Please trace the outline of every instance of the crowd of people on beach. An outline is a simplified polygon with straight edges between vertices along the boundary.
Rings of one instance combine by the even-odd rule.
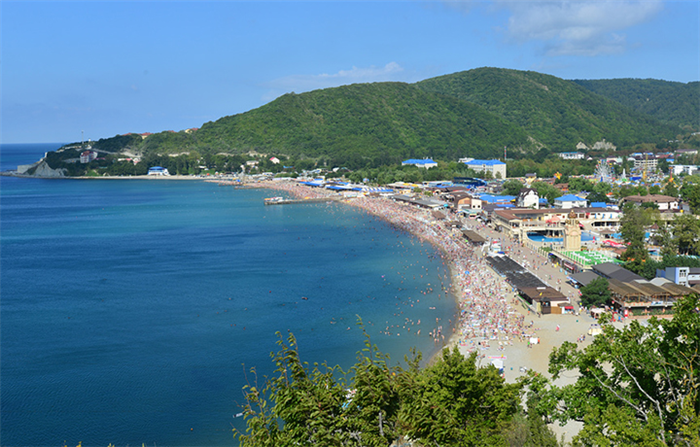
[[[371,197],[364,196],[351,199],[348,203],[385,220],[396,227],[434,245],[441,251],[444,263],[451,273],[452,292],[458,297],[460,312],[459,320],[453,327],[452,341],[473,350],[485,350],[496,344],[500,350],[516,341],[529,341],[536,328],[525,324],[523,315],[513,307],[519,305],[509,285],[487,265],[483,249],[466,240],[459,229],[446,225],[444,221],[436,221],[429,211],[417,209],[413,206],[382,197]],[[336,193],[320,188],[312,188],[291,182],[271,182],[264,186],[284,191],[298,198],[323,196]],[[437,325],[435,329],[429,332],[435,343],[446,343],[443,325]]]

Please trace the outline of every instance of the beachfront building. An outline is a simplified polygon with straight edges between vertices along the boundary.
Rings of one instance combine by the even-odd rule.
[[[684,296],[696,292],[693,289],[673,282],[667,278],[658,277],[648,281],[628,270],[614,263],[600,263],[592,266],[592,270],[572,275],[572,279],[584,286],[597,277],[605,277],[608,281],[612,299],[612,308],[617,312],[626,316],[644,316],[666,314],[672,313],[672,306],[676,301]]]
[[[581,208],[563,209],[552,208],[546,209],[534,209],[508,208],[494,209],[487,219],[491,221],[497,230],[505,232],[510,236],[522,240],[527,237],[527,232],[540,232],[556,237],[563,237],[565,223],[573,211],[579,223],[594,228],[603,228],[607,231],[612,231],[618,227],[621,214],[619,210],[607,208],[599,208],[579,207]]]
[[[402,162],[402,166],[411,165],[418,167],[427,169],[433,167],[437,167],[438,163],[428,158],[423,159],[409,159]]]
[[[506,165],[505,163],[495,159],[489,160],[484,160],[469,158],[461,158],[459,161],[465,164],[470,169],[477,173],[482,172],[486,174],[490,174],[491,178],[498,179],[506,179]]]
[[[164,176],[168,176],[170,175],[167,168],[166,168],[158,166],[154,167],[150,167],[148,171],[148,175]]]
[[[587,203],[587,200],[572,194],[569,194],[556,198],[554,202],[554,207],[561,209],[569,209],[582,207],[586,207]]]
[[[641,206],[644,203],[654,203],[660,211],[674,211],[679,209],[679,203],[678,199],[670,196],[655,194],[649,194],[645,196],[636,195],[628,196],[623,199],[624,202],[630,202]]]

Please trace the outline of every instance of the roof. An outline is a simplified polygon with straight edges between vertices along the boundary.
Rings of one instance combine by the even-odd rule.
[[[678,199],[670,196],[655,194],[650,194],[645,196],[637,195],[627,196],[622,200],[638,203],[666,203],[677,202]]]
[[[520,293],[524,295],[533,301],[563,301],[567,302],[569,301],[567,297],[556,290],[548,286],[543,287],[525,287],[519,289]]]
[[[477,233],[471,230],[465,230],[467,229],[463,230],[462,229],[462,234],[472,242],[475,243],[482,243],[486,242],[486,239]]]
[[[495,159],[491,160],[486,160],[474,159],[472,160],[467,162],[464,164],[471,165],[485,165],[489,166],[500,165],[505,165],[505,163]]]
[[[418,164],[437,163],[431,159],[409,159],[404,161],[403,160],[403,164]]]
[[[585,201],[585,199],[584,199],[572,194],[569,194],[556,198],[555,201]]]
[[[499,196],[488,194],[482,194],[478,197],[483,201],[490,203],[509,203],[516,199],[516,196],[512,196],[508,195]]]
[[[591,282],[596,279],[600,277],[599,275],[594,272],[588,270],[575,274],[571,275],[572,278],[581,285],[586,286]]]
[[[592,269],[603,276],[608,278],[624,282],[643,279],[642,277],[630,271],[625,269],[614,263],[610,262],[598,264],[592,266]]]
[[[539,197],[538,192],[533,188],[522,188],[519,193],[518,196],[518,198],[523,198],[527,196],[528,194],[533,193]]]

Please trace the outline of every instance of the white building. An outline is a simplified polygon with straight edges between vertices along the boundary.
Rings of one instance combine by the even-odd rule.
[[[536,190],[532,188],[522,188],[516,200],[517,206],[521,208],[530,208],[539,209],[539,196]]]
[[[586,199],[581,198],[575,195],[569,194],[556,198],[554,202],[554,208],[565,209],[577,208],[581,208],[586,207],[587,203]]]
[[[405,161],[401,162],[403,166],[407,165],[411,165],[427,169],[433,167],[437,167],[438,165],[439,164],[431,159],[426,159],[428,158],[424,159],[409,159]]]
[[[692,175],[700,169],[697,165],[670,165],[669,168],[672,175],[678,175],[684,173],[688,175]]]
[[[81,153],[80,158],[80,163],[83,164],[89,163],[97,158],[97,152],[91,151],[85,151]]]
[[[483,160],[467,158],[459,159],[469,168],[478,173],[479,172],[490,173],[492,178],[497,179],[497,178],[506,179],[506,165],[505,163],[495,159],[489,160]]]
[[[639,172],[652,172],[656,171],[658,165],[658,161],[654,154],[644,154],[642,155],[634,155],[627,160],[634,162],[634,168]]]
[[[580,152],[563,152],[558,154],[560,158],[567,160],[577,160],[582,159],[584,158],[584,154]]]
[[[641,206],[644,203],[654,203],[660,211],[670,211],[679,209],[679,203],[677,198],[669,196],[656,194],[649,194],[645,196],[636,195],[625,197],[623,202],[631,202]]]
[[[169,176],[170,175],[167,168],[157,166],[155,167],[150,167],[148,171],[148,175],[150,175]]]

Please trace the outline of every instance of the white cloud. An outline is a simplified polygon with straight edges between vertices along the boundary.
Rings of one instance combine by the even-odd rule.
[[[502,6],[508,9],[511,14],[508,20],[508,34],[515,41],[539,40],[545,42],[548,55],[574,55],[595,56],[601,54],[614,54],[623,52],[627,44],[626,36],[621,31],[647,21],[656,15],[663,7],[661,0],[635,0],[633,1],[600,1],[590,2],[568,1],[514,2],[497,2]]]
[[[598,0],[594,1],[544,0],[493,0],[489,3],[467,0],[444,0],[443,4],[452,9],[470,15],[477,5],[487,7],[479,10],[486,14],[507,10],[508,16],[507,25],[496,29],[506,32],[510,40],[515,42],[539,41],[544,43],[547,56],[572,55],[594,56],[602,54],[616,54],[624,51],[628,43],[623,31],[653,18],[663,7],[663,0]]]
[[[263,84],[263,86],[272,89],[262,98],[265,100],[271,100],[283,93],[292,92],[302,92],[325,88],[357,83],[379,82],[390,81],[398,81],[404,70],[397,62],[391,62],[382,67],[371,66],[366,68],[358,67],[354,67],[348,70],[341,70],[336,73],[328,74],[326,73],[314,75],[293,75],[279,78]]]

